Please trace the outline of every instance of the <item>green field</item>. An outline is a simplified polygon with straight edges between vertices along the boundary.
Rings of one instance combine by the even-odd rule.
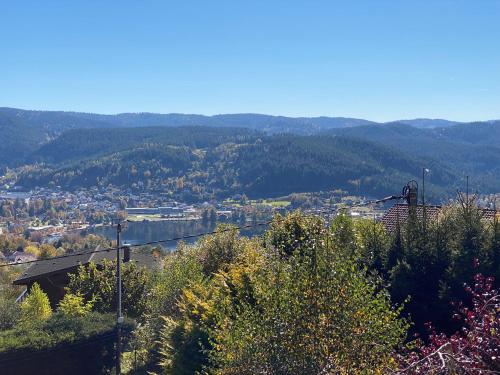
[[[193,217],[180,217],[182,218],[174,217],[162,217],[162,215],[157,214],[155,215],[129,215],[127,218],[128,221],[135,222],[140,222],[145,220],[148,221],[178,221],[193,220],[197,218]]]
[[[268,204],[272,206],[277,208],[280,207],[285,207],[289,206],[292,202],[285,200],[247,200],[247,205]],[[238,207],[242,207],[241,201],[229,199],[227,199],[222,202],[226,204],[230,204],[233,206]]]
[[[282,200],[279,200],[275,201],[264,201],[264,203],[272,205],[274,207],[286,207],[290,205],[292,203],[289,201]]]

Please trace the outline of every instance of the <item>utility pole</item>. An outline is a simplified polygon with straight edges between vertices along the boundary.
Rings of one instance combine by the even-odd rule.
[[[422,168],[422,206],[425,206],[425,168]]]
[[[466,179],[466,192],[467,206],[469,203],[469,177],[467,174]]]
[[[422,167],[422,207],[423,227],[425,234],[426,232],[426,215],[425,196],[425,173],[430,171],[428,169],[424,167],[423,169]]]
[[[121,374],[121,327],[124,320],[122,314],[122,289],[121,270],[120,247],[120,241],[121,225],[119,222],[117,225],[117,256],[116,260],[117,268],[116,272],[117,278],[117,334],[116,357],[116,374],[119,375]]]

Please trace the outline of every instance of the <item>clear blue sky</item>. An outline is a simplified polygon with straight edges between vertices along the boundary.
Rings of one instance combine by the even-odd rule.
[[[12,1],[0,2],[0,105],[32,109],[51,109],[107,113],[128,112],[175,112],[208,114],[250,112],[296,116],[349,116],[382,121],[405,118],[428,117],[458,120],[483,120],[500,118],[500,1],[427,1],[423,0],[365,1],[272,1],[207,0],[197,1],[101,1]]]

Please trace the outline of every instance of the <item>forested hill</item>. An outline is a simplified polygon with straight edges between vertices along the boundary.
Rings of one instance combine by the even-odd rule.
[[[389,144],[395,146],[402,142],[405,146],[417,143],[422,144],[444,142],[454,144],[487,145],[496,146],[500,145],[500,121],[493,121],[489,122],[480,122],[461,124],[445,127],[438,127],[430,129],[422,129],[400,122],[395,122],[386,124],[368,125],[338,129],[329,129],[322,132],[322,134],[339,135],[368,139],[378,142]]]
[[[323,129],[371,124],[374,122],[359,119],[336,117],[296,118],[255,114],[234,114],[210,116],[183,114],[127,113],[115,115],[54,111],[34,111],[11,108],[0,108],[0,172],[6,167],[13,167],[18,166],[26,162],[25,158],[40,147],[70,130],[75,129],[106,129],[122,127],[142,128],[147,127],[189,127],[196,126],[205,127],[244,128],[257,130],[271,134],[282,133],[313,134]]]
[[[498,192],[500,185],[500,122],[458,124],[433,119],[445,127],[428,128],[428,122],[420,119],[422,129],[403,123],[378,124],[349,119],[335,125],[331,118],[300,119],[257,115],[198,116],[180,115],[164,115],[173,122],[159,126],[143,126],[157,123],[163,115],[150,114],[98,115],[67,112],[43,112],[0,109],[0,184],[17,184],[28,188],[50,184],[70,189],[82,187],[114,185],[134,189],[155,189],[185,200],[204,200],[243,192],[254,197],[286,194],[291,192],[341,188],[352,192],[369,195],[394,194],[407,179],[419,177],[423,167],[429,168],[428,193],[442,198],[453,195],[457,188],[463,188],[466,174],[471,177],[472,187],[483,193]],[[275,124],[305,121],[308,125],[300,131],[308,133],[312,128],[318,135],[292,135],[287,124],[288,134],[274,134],[267,127],[271,118],[275,122],[274,130],[281,129]],[[194,124],[208,118],[224,125],[216,127],[206,123],[202,126],[187,125],[187,118]],[[12,168],[6,177],[1,177],[7,167]]]
[[[411,156],[427,159],[437,160],[456,175],[457,180],[462,180],[466,174],[474,179],[474,187],[482,192],[493,190],[498,192],[500,188],[500,121],[479,123],[461,124],[445,128],[425,129],[418,129],[408,125],[396,123],[374,126],[363,126],[346,129],[331,129],[324,134],[331,135],[337,135],[370,141],[387,146]]]
[[[248,113],[234,114],[223,114],[211,116],[173,113],[166,114],[150,113],[124,113],[113,115],[108,115],[88,113],[53,111],[34,111],[11,108],[0,108],[0,115],[16,123],[24,124],[54,132],[60,132],[65,130],[78,128],[129,127],[140,127],[163,126],[177,127],[182,126],[237,127],[256,129],[272,133],[293,132],[308,134],[323,129],[375,124],[375,122],[361,119],[341,117],[290,117]]]
[[[0,168],[17,166],[23,163],[26,156],[43,145],[69,130],[95,128],[101,129],[127,127],[175,127],[192,126],[254,129],[269,134],[289,133],[305,135],[313,135],[329,129],[348,128],[370,125],[381,125],[375,122],[361,119],[341,117],[296,117],[274,116],[258,114],[226,114],[210,116],[187,114],[126,113],[114,115],[56,111],[36,111],[0,107],[0,162]],[[437,119],[402,120],[403,122],[418,128],[452,127],[460,123]]]
[[[442,196],[454,193],[458,183],[455,170],[431,158],[422,158],[369,141],[337,136],[268,135],[253,130],[222,128],[190,127],[172,128],[153,127],[149,128],[103,129],[81,129],[69,131],[31,154],[28,159],[33,163],[17,170],[18,184],[28,188],[38,186],[55,185],[70,189],[85,187],[115,185],[123,188],[156,190],[169,194],[173,197],[190,201],[226,197],[239,193],[244,193],[251,197],[262,197],[282,195],[293,192],[326,190],[341,188],[352,192],[370,195],[396,194],[404,182],[418,176],[423,164],[433,169],[433,175],[428,187],[429,195]]]
[[[189,126],[191,127],[175,127],[171,128],[157,127],[133,128],[103,129],[77,129],[66,132],[53,141],[44,145],[27,157],[27,163],[38,162],[48,163],[56,165],[66,164],[85,159],[93,159],[97,157],[119,151],[134,149],[135,147],[147,145],[160,145],[185,146],[194,149],[212,148],[225,143],[242,143],[255,140],[261,133],[249,129],[233,128],[214,128]]]

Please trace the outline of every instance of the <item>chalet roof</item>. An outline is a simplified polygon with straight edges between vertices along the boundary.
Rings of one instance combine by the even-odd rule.
[[[385,227],[387,231],[391,232],[395,230],[398,224],[403,225],[407,221],[409,214],[409,205],[405,204],[396,204],[389,209],[383,216],[381,220]],[[426,206],[426,213],[427,217],[431,220],[436,219],[441,209],[441,206]],[[416,205],[416,213],[417,217],[423,217],[423,205]]]
[[[406,204],[396,204],[389,209],[383,216],[381,220],[385,227],[388,232],[393,232],[396,228],[399,221],[399,225],[404,225],[408,219],[409,213],[409,206]],[[425,206],[427,218],[431,220],[435,220],[438,216],[441,211],[442,206],[436,205],[427,205]],[[491,220],[495,217],[496,211],[492,209],[482,209],[485,220]],[[417,217],[423,217],[423,205],[416,205],[416,213]]]
[[[36,258],[33,254],[20,251],[15,251],[15,252],[5,258],[9,263],[13,263],[31,261],[36,260]]]
[[[25,285],[36,279],[60,273],[69,273],[81,265],[89,264],[91,262],[98,264],[106,260],[112,261],[116,260],[116,249],[111,250],[101,251],[98,246],[94,251],[91,251],[77,255],[44,260],[35,263],[29,268],[17,279],[12,283],[15,285]],[[137,265],[149,268],[156,268],[159,264],[159,259],[148,253],[134,252],[130,251],[130,262],[135,262]]]

